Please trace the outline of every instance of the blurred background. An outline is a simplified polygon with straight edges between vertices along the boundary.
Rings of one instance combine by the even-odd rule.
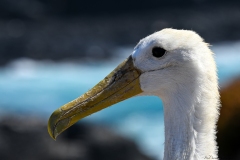
[[[133,98],[113,106],[82,120],[60,136],[56,142],[51,139],[46,128],[48,118],[55,109],[81,95],[103,78],[132,52],[133,48],[143,37],[165,28],[188,29],[196,31],[210,44],[216,59],[218,70],[222,104],[220,120],[218,126],[217,140],[219,145],[219,153],[220,159],[240,159],[240,145],[239,141],[240,121],[240,0],[230,0],[150,0],[141,2],[136,0],[120,1],[103,0],[99,1],[95,0],[84,1],[74,0],[0,0],[0,7],[0,152],[0,159],[13,159],[36,160],[41,159],[121,160],[161,160],[163,155],[164,138],[163,111],[161,100],[155,97],[149,97]]]

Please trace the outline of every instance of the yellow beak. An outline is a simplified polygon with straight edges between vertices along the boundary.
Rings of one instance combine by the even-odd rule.
[[[135,68],[133,62],[131,55],[130,57],[123,62],[106,77],[90,90],[81,96],[74,100],[64,105],[52,113],[51,117],[49,118],[48,127],[48,131],[51,137],[54,139],[62,132],[71,126],[79,120],[89,115],[99,111],[107,107],[129,98],[138,94],[142,92],[139,81],[139,76],[141,75],[141,71]]]

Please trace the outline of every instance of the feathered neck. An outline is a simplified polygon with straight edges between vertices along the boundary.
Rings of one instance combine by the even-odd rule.
[[[170,92],[164,96],[159,96],[163,100],[164,106],[164,112],[165,134],[165,141],[164,160],[171,160],[175,159],[184,160],[200,160],[209,157],[213,159],[218,159],[217,154],[216,135],[215,137],[216,129],[216,123],[218,119],[218,110],[219,96],[217,82],[217,78],[210,79],[206,76],[196,80],[191,81],[195,84],[184,83],[178,86],[176,90]]]

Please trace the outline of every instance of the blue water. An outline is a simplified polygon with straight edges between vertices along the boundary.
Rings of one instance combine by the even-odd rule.
[[[11,63],[7,66],[0,69],[0,110],[1,114],[14,113],[23,114],[29,116],[36,116],[43,117],[47,120],[51,113],[60,106],[81,95],[102,79],[123,60],[124,60],[131,51],[129,48],[122,48],[115,51],[116,55],[123,51],[119,57],[110,61],[90,63],[81,62],[72,64],[67,62],[57,63],[49,61],[35,61],[27,59],[20,59]],[[149,155],[158,159],[162,158],[164,141],[163,130],[163,110],[161,100],[156,97],[136,97],[127,100],[88,117],[83,120],[89,123],[98,123],[106,125],[110,127],[116,132],[133,139],[139,144],[140,149]],[[220,86],[223,86],[236,77],[240,76],[240,42],[231,42],[213,45],[212,49],[215,53],[219,76]]]

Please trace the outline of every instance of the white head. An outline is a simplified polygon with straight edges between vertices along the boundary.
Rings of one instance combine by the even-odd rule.
[[[174,91],[178,85],[181,85],[185,83],[189,83],[195,81],[195,78],[201,78],[202,74],[207,76],[209,79],[213,79],[217,80],[216,72],[216,68],[212,53],[208,47],[208,46],[199,35],[192,31],[184,30],[164,29],[149,36],[141,40],[134,50],[132,55],[134,62],[135,67],[139,69],[143,72],[140,77],[141,86],[142,90],[146,92],[151,94],[156,92],[162,94],[168,93]],[[157,48],[156,47],[164,49],[166,52],[159,57],[155,57],[153,54],[153,48]]]

